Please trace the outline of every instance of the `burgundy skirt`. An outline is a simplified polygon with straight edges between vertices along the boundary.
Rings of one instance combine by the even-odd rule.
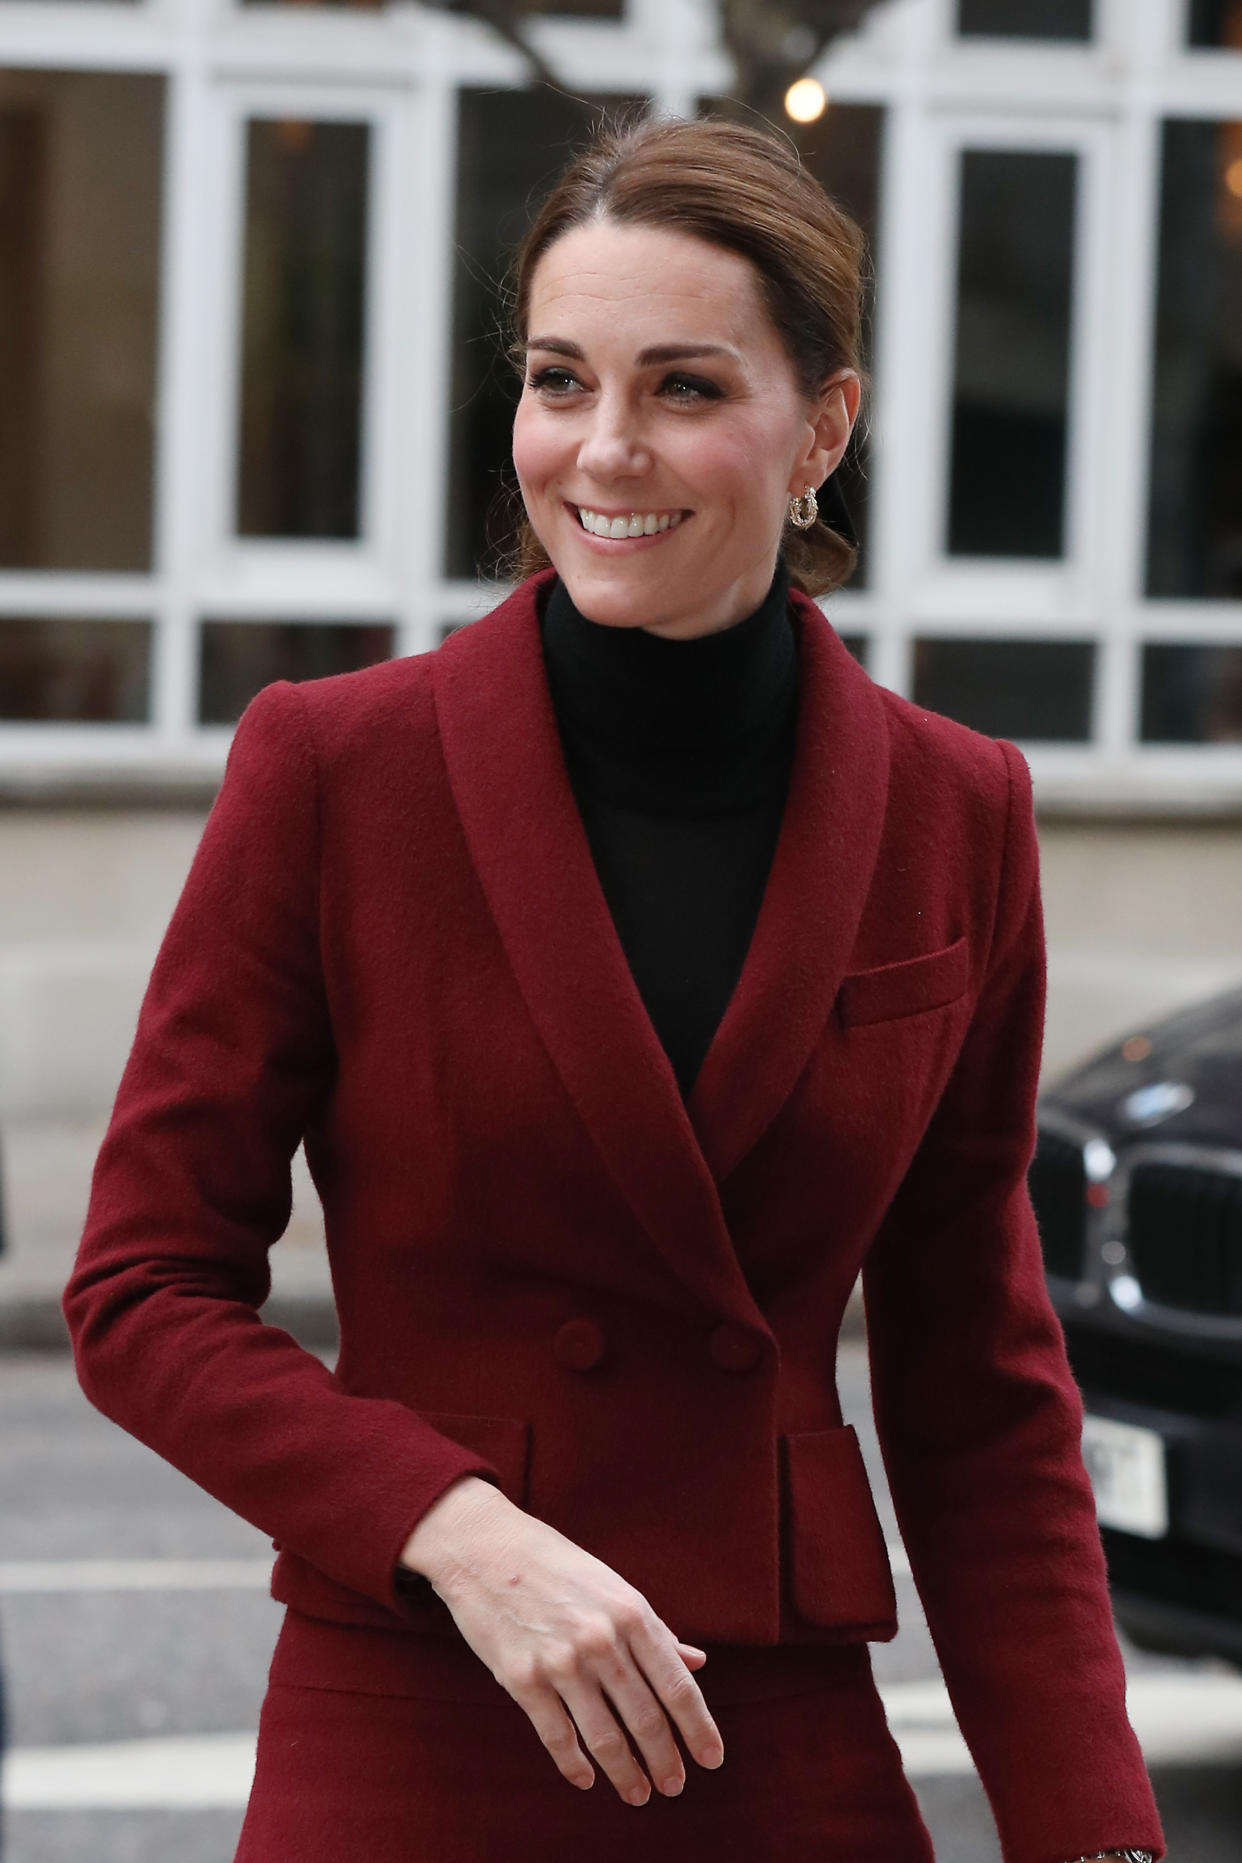
[[[726,1745],[723,1766],[711,1772],[686,1759],[687,1785],[677,1799],[654,1792],[642,1808],[625,1805],[597,1766],[595,1785],[585,1792],[562,1778],[525,1715],[460,1638],[419,1637],[327,1624],[288,1612],[277,1646],[260,1724],[256,1774],[235,1863],[635,1863],[870,1863],[931,1863],[933,1850],[876,1692],[866,1645],[772,1650],[714,1646],[697,1679]]]

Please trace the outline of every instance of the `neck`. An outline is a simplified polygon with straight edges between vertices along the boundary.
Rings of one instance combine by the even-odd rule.
[[[703,813],[752,805],[785,780],[796,696],[796,645],[788,610],[788,577],[782,563],[763,603],[749,616],[723,631],[674,641],[636,628],[598,625],[579,613],[559,580],[550,589],[541,623],[546,670],[571,776],[616,801],[658,812]]]

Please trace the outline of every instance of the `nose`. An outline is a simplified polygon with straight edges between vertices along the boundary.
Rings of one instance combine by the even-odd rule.
[[[588,418],[588,427],[580,442],[577,463],[582,474],[603,482],[640,475],[650,468],[650,456],[636,412],[621,396],[600,396]]]

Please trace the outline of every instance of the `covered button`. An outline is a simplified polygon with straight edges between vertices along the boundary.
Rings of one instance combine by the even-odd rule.
[[[716,1365],[725,1371],[744,1372],[753,1369],[759,1361],[762,1349],[760,1340],[753,1332],[736,1323],[724,1322],[717,1326],[711,1335],[709,1343],[710,1356]]]
[[[579,1372],[589,1371],[598,1365],[605,1355],[606,1341],[602,1328],[592,1319],[581,1317],[565,1321],[554,1335],[553,1348],[557,1362],[564,1368]]]

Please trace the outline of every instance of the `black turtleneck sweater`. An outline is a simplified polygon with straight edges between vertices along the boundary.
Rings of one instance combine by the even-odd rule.
[[[792,761],[797,697],[797,661],[784,566],[780,564],[770,592],[757,612],[725,630],[686,641],[664,639],[639,628],[603,626],[581,616],[559,579],[551,588],[541,620],[544,660],[570,777],[603,891],[634,979],[684,1095],[688,1095],[742,969],[776,846]]]

